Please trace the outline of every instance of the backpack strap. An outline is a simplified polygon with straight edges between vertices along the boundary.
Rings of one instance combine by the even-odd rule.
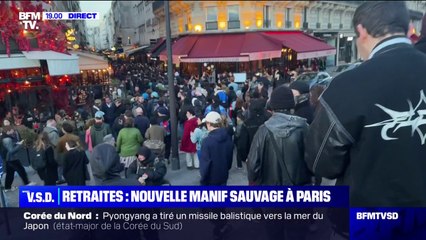
[[[290,181],[294,186],[295,184],[288,170],[288,168],[285,161],[285,157],[284,152],[278,145],[272,132],[268,129],[267,131],[268,131],[271,140],[272,146],[273,144],[274,152],[279,156],[277,156],[278,158],[277,159],[280,166],[280,168],[285,170]],[[280,161],[280,157],[282,157],[283,161]]]

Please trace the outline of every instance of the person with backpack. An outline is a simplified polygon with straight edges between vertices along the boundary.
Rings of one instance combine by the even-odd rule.
[[[228,100],[228,96],[225,90],[220,89],[215,92],[215,96],[217,96],[220,102],[219,104],[226,109],[229,108]]]
[[[117,139],[119,133],[124,127],[125,120],[128,118],[133,117],[131,110],[126,110],[124,114],[122,114],[116,118],[113,125],[112,124],[112,129],[111,129],[113,137],[116,139]]]
[[[151,96],[151,98],[148,102],[147,109],[147,117],[149,118],[154,115],[155,109],[156,111],[158,107],[159,95],[157,92],[152,92],[150,96]]]
[[[214,96],[212,100],[212,104],[206,107],[204,114],[205,117],[208,113],[214,111],[220,114],[221,115],[225,115],[227,114],[226,109],[222,106],[220,104],[220,100],[218,96]]]
[[[58,173],[57,169],[58,165],[55,160],[54,153],[54,147],[50,140],[47,132],[43,132],[39,134],[34,146],[32,156],[31,162],[32,166],[37,172],[41,180],[43,180],[45,186],[55,186],[58,179]]]
[[[103,138],[107,135],[112,133],[109,124],[105,123],[104,123],[103,119],[104,113],[105,112],[99,111],[95,113],[95,123],[90,129],[92,145],[94,147],[99,144],[103,142]]]
[[[44,133],[45,131],[48,135],[50,143],[55,147],[57,146],[59,139],[59,133],[57,127],[56,128],[57,124],[56,121],[54,119],[50,119],[46,121],[46,126],[43,130]]]
[[[147,130],[145,134],[146,141],[144,143],[145,147],[146,146],[156,153],[160,158],[164,158],[164,154],[165,148],[164,140],[166,136],[166,131],[164,127],[159,125],[156,118],[151,118],[150,122],[150,126]]]

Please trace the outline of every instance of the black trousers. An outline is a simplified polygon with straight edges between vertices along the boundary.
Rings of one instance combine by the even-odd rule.
[[[10,189],[12,185],[14,178],[15,171],[18,172],[19,175],[23,181],[26,186],[29,182],[27,174],[24,168],[19,160],[14,160],[12,161],[6,161],[6,172],[5,189]]]

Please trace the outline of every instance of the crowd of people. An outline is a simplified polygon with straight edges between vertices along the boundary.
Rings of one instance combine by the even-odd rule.
[[[226,185],[233,160],[237,168],[247,167],[249,185],[318,185],[326,179],[337,179],[337,185],[350,185],[350,204],[358,207],[381,206],[426,206],[426,181],[421,170],[425,169],[424,126],[421,112],[424,108],[425,85],[420,76],[425,76],[426,58],[424,48],[426,36],[426,20],[424,20],[421,39],[414,48],[406,35],[409,24],[408,11],[403,2],[365,2],[356,10],[353,22],[356,33],[358,51],[364,61],[358,68],[338,75],[326,90],[321,85],[311,86],[294,78],[303,68],[282,72],[278,69],[260,69],[243,83],[236,83],[232,73],[225,72],[212,79],[208,74],[183,76],[177,72],[173,75],[175,95],[170,95],[168,88],[168,77],[160,68],[140,63],[113,63],[113,70],[120,84],[91,96],[94,103],[81,101],[76,111],[68,112],[61,109],[54,114],[36,109],[23,113],[15,106],[6,115],[2,122],[0,151],[6,171],[5,189],[10,192],[16,189],[12,185],[16,171],[25,185],[32,185],[23,166],[25,157],[46,185],[66,184],[71,185],[83,185],[93,176],[96,185],[148,185],[155,186],[171,184],[166,175],[171,155],[171,139],[170,100],[177,102],[179,150],[184,154],[188,171],[200,171],[200,185]],[[348,226],[333,222],[334,234],[344,239],[348,237]]]
[[[61,110],[43,122],[37,112],[31,113],[24,122],[16,121],[17,109],[13,109],[2,122],[2,158],[6,160],[6,190],[11,190],[15,170],[26,184],[31,184],[20,161],[20,152],[26,146],[16,127],[23,124],[29,128],[36,128],[39,135],[32,146],[31,163],[47,186],[65,182],[69,185],[83,185],[90,178],[87,167],[89,162],[96,182],[100,185],[161,185],[167,183],[165,177],[170,158],[171,142],[170,101],[176,100],[181,152],[185,154],[187,169],[200,171],[200,185],[226,185],[230,168],[235,159],[237,168],[247,167],[249,185],[305,185],[320,184],[322,178],[337,179],[337,184],[351,185],[351,205],[356,206],[426,206],[425,180],[423,175],[425,151],[420,122],[412,123],[414,115],[398,115],[395,109],[402,110],[409,98],[410,108],[424,97],[424,84],[418,76],[425,76],[426,55],[414,48],[406,37],[409,19],[407,10],[402,2],[366,2],[357,9],[354,18],[359,53],[365,61],[356,69],[338,75],[326,91],[321,85],[310,87],[306,82],[294,81],[290,73],[280,73],[278,69],[260,70],[244,83],[237,84],[232,73],[224,72],[214,81],[205,74],[201,76],[180,76],[178,72],[173,75],[175,96],[168,94],[167,77],[159,68],[140,63],[123,63],[112,66],[121,85],[95,101],[93,106],[82,108],[72,116]],[[395,13],[382,15],[376,19],[378,11]],[[344,236],[348,229],[340,229],[338,233]],[[401,85],[400,76],[405,77],[406,84]],[[392,190],[395,185],[400,190],[396,193]],[[424,40],[417,42],[420,50]],[[386,120],[386,114],[394,119]],[[401,164],[402,159],[406,159],[406,164]],[[420,102],[415,109],[419,112]]]

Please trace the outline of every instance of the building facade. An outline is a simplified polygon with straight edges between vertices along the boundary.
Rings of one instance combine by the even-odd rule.
[[[352,18],[356,9],[363,1],[170,1],[171,36],[176,37],[180,35],[202,33],[233,32],[242,32],[262,30],[301,30],[322,39],[332,46],[336,47],[337,55],[327,57],[327,66],[338,65],[347,62],[353,62],[359,58],[356,50],[355,35],[352,23]],[[143,1],[152,5],[153,15],[159,21],[158,31],[145,31],[142,39],[150,39],[166,36],[164,1]],[[407,6],[410,10],[410,14],[415,31],[419,32],[421,25],[421,18],[426,9],[425,1],[407,1]]]
[[[71,46],[78,45],[78,47],[83,49],[88,45],[87,36],[86,22],[84,21],[76,21],[68,20],[67,19],[66,24],[69,28],[73,30],[73,34],[75,37],[75,41],[72,41]],[[46,12],[48,8],[50,10],[48,11],[57,12],[81,12],[80,4],[79,1],[50,1],[50,3],[46,5]]]
[[[114,23],[114,30],[113,39],[116,45],[121,45],[125,48],[128,48],[136,44],[139,44],[140,38],[139,40],[140,35],[138,29],[142,22],[139,18],[138,8],[136,6],[142,1],[118,1],[116,0],[112,2],[112,11]]]

